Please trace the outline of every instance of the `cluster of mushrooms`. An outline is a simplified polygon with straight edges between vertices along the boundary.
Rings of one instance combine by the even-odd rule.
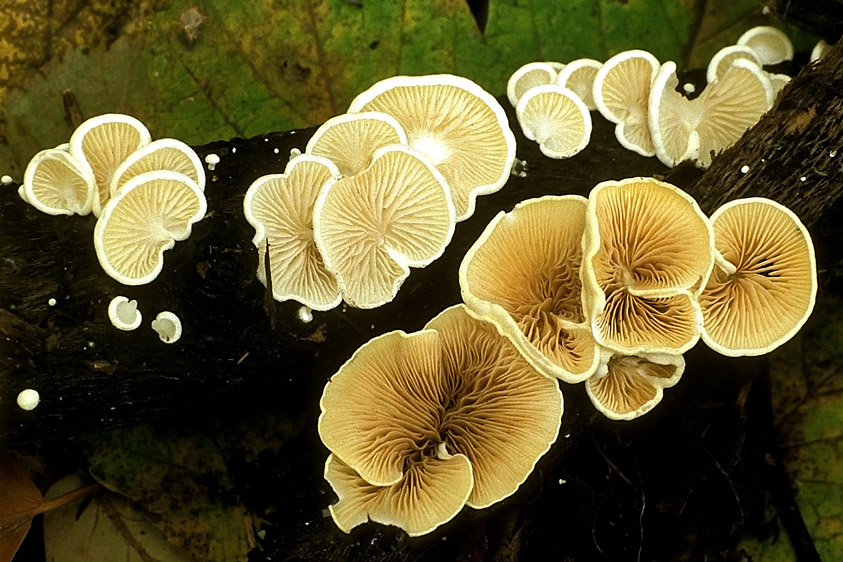
[[[317,130],[302,153],[293,153],[284,173],[261,176],[248,188],[243,205],[245,216],[256,231],[253,241],[259,256],[257,278],[266,285],[268,269],[274,298],[280,301],[293,299],[314,310],[329,310],[343,301],[357,308],[374,308],[391,301],[413,267],[424,267],[440,256],[450,241],[456,223],[473,215],[476,196],[498,191],[507,180],[515,155],[515,141],[502,106],[489,94],[468,79],[451,75],[395,76],[379,82],[353,99],[347,113],[330,119]]]
[[[788,37],[775,27],[761,26],[751,29],[742,35],[736,44],[720,50],[711,60],[706,75],[708,84],[698,97],[689,100],[677,90],[676,64],[671,61],[661,64],[654,55],[642,50],[623,51],[602,63],[592,59],[579,59],[566,64],[551,62],[533,62],[519,68],[509,80],[507,92],[525,137],[538,142],[541,151],[551,158],[567,158],[580,152],[589,142],[591,130],[590,110],[597,110],[609,121],[616,124],[615,133],[621,145],[644,156],[656,156],[668,167],[687,160],[702,168],[710,166],[713,155],[729,147],[771,107],[777,93],[790,79],[788,75],[768,73],[762,67],[793,59],[793,47]],[[690,94],[696,92],[693,84],[683,84],[683,92]]]
[[[766,198],[733,200],[707,218],[688,194],[666,182],[644,177],[598,183],[587,199],[576,195],[548,196],[523,201],[510,212],[499,212],[465,256],[458,273],[464,303],[447,309],[418,332],[391,331],[364,344],[327,383],[320,403],[319,434],[330,452],[324,474],[340,500],[328,508],[336,524],[345,532],[367,520],[399,526],[412,536],[428,533],[454,516],[465,506],[484,508],[512,494],[556,439],[562,414],[562,399],[557,382],[583,383],[594,406],[610,419],[631,420],[651,410],[662,399],[663,389],[678,383],[685,366],[682,354],[702,339],[714,350],[728,356],[759,355],[773,350],[795,334],[813,310],[817,288],[814,249],[807,231],[793,212]]]
[[[104,114],[85,121],[73,132],[68,143],[38,152],[28,164],[19,193],[22,199],[44,213],[53,215],[94,214],[97,218],[93,237],[97,257],[104,271],[123,285],[142,285],[153,281],[163,268],[163,253],[189,236],[193,224],[204,217],[207,207],[204,191],[205,173],[196,153],[183,142],[168,137],[153,141],[147,128],[136,118],[121,114]],[[141,319],[136,302],[119,295],[109,305],[109,319],[120,330],[132,330],[139,326]],[[172,343],[178,339],[181,329],[178,317],[165,310],[152,323],[163,342]]]

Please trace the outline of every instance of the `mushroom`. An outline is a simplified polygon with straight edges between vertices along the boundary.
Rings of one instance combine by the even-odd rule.
[[[561,159],[576,155],[586,147],[590,139],[592,124],[588,109],[576,94],[566,88],[551,84],[533,88],[522,97],[516,109],[517,118],[524,134],[529,139],[538,142],[541,152],[550,158]]]
[[[385,146],[395,144],[407,144],[407,135],[395,119],[384,113],[370,112],[348,113],[331,118],[318,128],[307,144],[305,153],[324,157],[334,163],[344,177],[359,173],[369,166],[375,151]]]
[[[586,392],[596,409],[609,418],[615,420],[632,420],[648,412],[662,400],[663,389],[675,385],[680,379],[685,367],[685,361],[681,355],[642,354],[637,356],[618,354],[608,351],[603,351],[597,372],[585,382]]]
[[[586,198],[574,195],[546,196],[521,202],[509,213],[499,212],[466,254],[458,271],[463,300],[475,313],[495,323],[529,362],[542,373],[573,383],[580,382],[591,376],[597,365],[599,351],[583,311],[579,272],[582,256],[582,237],[585,224]]]
[[[81,164],[66,151],[60,148],[42,150],[34,156],[25,169],[23,184],[19,190],[22,199],[44,213],[55,215],[70,215],[74,214],[85,215],[91,212],[95,193],[97,189],[94,175],[86,165]]]
[[[142,322],[142,314],[137,308],[137,300],[130,300],[124,296],[116,296],[110,302],[108,308],[108,317],[111,322],[117,329],[125,331],[132,331],[139,327]]]
[[[597,109],[594,99],[593,90],[594,83],[597,73],[604,64],[599,61],[587,58],[581,58],[570,62],[560,71],[556,81],[557,85],[567,88],[575,93],[583,102],[590,112]]]
[[[16,401],[20,408],[25,411],[30,411],[35,409],[40,404],[40,395],[36,389],[23,389],[18,395]]]
[[[605,118],[616,124],[615,133],[617,139],[623,147],[645,156],[653,156],[655,152],[648,125],[648,101],[652,83],[660,66],[658,60],[648,52],[640,50],[632,50],[619,53],[605,62],[594,78],[593,96],[596,107]]]
[[[163,268],[163,253],[173,247],[175,242],[187,239],[190,234],[192,225],[204,217],[207,207],[205,196],[196,183],[186,176],[169,170],[143,173],[129,180],[120,191],[103,209],[94,229],[94,244],[99,262],[108,275],[125,285],[141,285],[153,281]]]
[[[293,299],[314,310],[327,310],[336,306],[341,300],[340,288],[335,275],[328,270],[314,241],[313,228],[313,207],[320,189],[330,178],[339,176],[340,172],[332,162],[322,157],[310,155],[301,155],[290,160],[283,174],[265,175],[254,181],[248,189],[243,202],[243,207],[246,218],[256,231],[252,241],[258,250],[257,278],[266,286],[266,249],[269,242],[270,270],[273,298],[280,301]]]
[[[792,43],[786,34],[782,31],[776,28],[768,26],[758,26],[748,30],[738,39],[737,44],[748,47],[754,51],[760,60],[762,65],[772,65],[793,59],[794,51]]]
[[[109,199],[112,176],[119,165],[132,153],[150,142],[152,137],[146,127],[136,118],[121,114],[104,114],[87,120],[78,127],[71,136],[69,144],[70,154],[77,160],[90,166],[96,181],[97,189],[93,197],[92,211],[97,218]]]
[[[744,45],[730,45],[718,51],[712,58],[707,68],[706,77],[708,83],[713,83],[723,78],[734,60],[743,59],[751,61],[760,67],[763,63],[754,50]]]
[[[695,296],[713,267],[714,256],[712,227],[692,197],[673,185],[650,178],[631,178],[626,180],[601,182],[591,191],[586,212],[581,273],[584,309],[598,344],[616,351],[632,355],[647,353],[681,354],[695,344],[700,334],[700,312]]]
[[[397,76],[380,81],[353,99],[348,112],[375,111],[386,113],[395,118],[407,134],[409,145],[426,156],[447,181],[455,209],[457,221],[465,220],[473,214],[476,196],[498,191],[508,180],[515,156],[515,138],[509,127],[505,112],[496,99],[473,82],[465,78],[451,75]]]
[[[699,136],[695,130],[702,117],[702,105],[700,101],[687,99],[677,91],[678,81],[676,74],[676,65],[672,60],[663,64],[653,82],[648,104],[649,110],[648,115],[650,131],[656,155],[663,164],[672,168],[684,160],[695,160],[699,153]]]
[[[530,90],[538,86],[552,84],[556,81],[558,72],[549,62],[530,62],[517,69],[509,78],[506,91],[508,100],[513,107],[517,106],[521,98]]]
[[[160,170],[167,170],[180,173],[188,177],[196,183],[200,190],[204,191],[206,178],[202,164],[197,155],[188,145],[176,139],[166,138],[153,141],[130,154],[114,172],[109,190],[111,197],[115,196],[129,179],[142,173]]]
[[[444,310],[420,331],[409,335],[397,330],[373,339],[359,349],[327,383],[320,404],[319,435],[336,459],[329,459],[325,473],[341,500],[330,510],[340,528],[347,531],[367,518],[396,525],[414,534],[426,533],[451,518],[459,500],[474,508],[486,507],[514,493],[557,437],[562,414],[562,396],[557,383],[534,370],[495,326],[475,316],[462,304]],[[464,495],[467,484],[471,488],[467,499]]]
[[[814,62],[818,61],[824,57],[827,53],[831,46],[824,40],[820,39],[815,45],[812,49],[810,56],[810,62]]]
[[[758,355],[770,352],[790,339],[804,324],[814,307],[817,289],[816,264],[813,245],[808,231],[793,212],[772,200],[761,198],[731,200],[711,215],[717,259],[715,267],[699,299],[703,318],[702,339],[715,351],[728,356]]]
[[[450,198],[447,182],[422,154],[407,146],[394,145],[377,150],[369,168],[354,176],[330,179],[323,187],[314,205],[314,240],[323,257],[325,267],[337,277],[343,298],[348,304],[360,308],[373,308],[391,301],[408,275],[410,267],[424,267],[440,256],[451,239],[455,225],[453,204]]]
[[[172,344],[177,342],[180,338],[182,334],[182,325],[180,320],[177,315],[169,311],[161,311],[151,323],[151,327],[158,335],[160,340],[167,344]]]

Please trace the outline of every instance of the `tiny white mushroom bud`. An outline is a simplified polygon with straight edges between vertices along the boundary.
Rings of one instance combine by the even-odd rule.
[[[54,298],[50,298],[48,301],[48,305],[51,307],[55,306],[57,304],[57,300]]]
[[[20,408],[26,411],[30,411],[37,407],[40,402],[40,395],[35,389],[25,389],[18,394],[17,403]]]
[[[741,173],[745,174],[749,172],[750,168],[748,165],[745,165],[740,168]]]
[[[206,155],[205,159],[204,159],[209,171],[214,171],[215,167],[220,161],[220,156],[214,153]]]
[[[691,94],[695,93],[696,89],[693,83],[688,82],[690,83],[684,83],[682,87],[684,92],[687,94]]]
[[[110,303],[108,309],[109,320],[117,328],[124,331],[129,331],[134,330],[139,327],[142,322],[142,315],[137,308],[137,300],[130,300],[124,296],[116,296]]]
[[[152,329],[157,332],[162,342],[170,344],[175,343],[181,337],[182,331],[182,325],[180,319],[173,313],[169,311],[163,311],[157,315],[155,320],[151,322]]]
[[[310,323],[313,319],[312,312],[310,308],[306,306],[301,306],[298,311],[298,316],[301,321],[305,323]]]
[[[296,158],[302,154],[301,150],[297,148],[292,148],[290,151],[290,159]]]
[[[0,178],[0,182],[4,185],[8,185],[12,183],[14,181],[12,177],[8,175],[4,175]]]
[[[234,154],[237,152],[237,149],[238,148],[234,147],[231,149],[231,153]]]

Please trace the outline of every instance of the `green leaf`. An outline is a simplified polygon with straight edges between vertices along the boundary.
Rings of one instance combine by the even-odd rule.
[[[795,488],[797,504],[821,558],[826,561],[843,560],[843,303],[820,298],[810,322],[801,335],[778,350],[771,357],[771,388],[776,427],[783,445],[785,468]],[[741,545],[755,560],[793,560],[792,548],[783,533],[777,541],[746,538]]]
[[[123,20],[115,17],[113,5],[98,22],[124,23],[122,36],[108,47],[87,22],[75,36],[36,17],[38,34],[60,36],[64,45],[89,45],[52,59],[37,70],[23,65],[17,82],[0,83],[0,95],[6,124],[5,141],[0,144],[0,168],[19,177],[28,159],[39,150],[67,141],[73,127],[64,109],[62,93],[68,90],[76,99],[83,118],[114,110],[134,114],[147,124],[155,137],[173,136],[192,144],[314,125],[345,111],[352,98],[377,80],[397,74],[456,73],[470,78],[492,93],[503,94],[508,76],[524,63],[536,60],[567,61],[584,56],[602,60],[622,50],[641,47],[661,58],[703,68],[714,51],[730,43],[753,24],[767,23],[756,0],[490,0],[486,30],[480,31],[465,0],[367,0],[361,3],[344,0],[307,0],[270,3],[203,0],[151,0],[132,7]],[[101,0],[75,1],[87,11]],[[35,41],[34,47],[51,52],[47,46]],[[17,88],[4,97],[4,86]],[[0,79],[4,62],[0,53]]]

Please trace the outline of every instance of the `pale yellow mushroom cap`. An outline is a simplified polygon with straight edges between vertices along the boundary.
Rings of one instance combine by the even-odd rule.
[[[128,156],[151,141],[151,136],[147,128],[136,118],[121,114],[104,114],[87,120],[80,125],[71,136],[69,144],[70,154],[76,159],[89,165],[96,180],[97,190],[93,201],[92,210],[95,216],[100,216],[101,211],[111,197],[110,188],[114,172]]]
[[[744,45],[730,45],[718,51],[712,58],[707,68],[706,78],[709,84],[722,79],[731,66],[731,63],[738,59],[744,59],[754,63],[760,67],[762,63],[755,51]]]
[[[608,59],[598,71],[594,79],[593,94],[596,107],[605,118],[616,124],[615,133],[618,140],[623,147],[645,156],[653,156],[655,152],[648,125],[648,102],[652,83],[660,66],[658,60],[650,53],[638,49],[620,53]]]
[[[314,239],[323,257],[326,268],[337,276],[344,301],[358,308],[373,308],[391,301],[409,273],[409,267],[424,267],[440,256],[451,239],[455,225],[454,211],[446,181],[422,154],[404,145],[393,145],[377,151],[370,167],[357,175],[327,182],[314,204]]]
[[[713,236],[710,224],[693,199],[675,186],[650,178],[632,178],[627,180],[603,182],[594,188],[589,197],[583,241],[583,265],[581,269],[584,308],[598,342],[604,346],[627,354],[650,353],[679,354],[690,348],[699,338],[699,308],[690,290],[700,287],[711,271],[714,259]]]
[[[334,521],[343,532],[349,533],[353,528],[370,520],[377,523],[396,526],[406,531],[409,536],[418,536],[426,534],[452,519],[463,507],[473,487],[471,464],[464,455],[455,455],[442,459],[431,455],[409,465],[406,472],[400,481],[388,486],[375,486],[366,482],[355,471],[332,453],[326,461],[324,476],[340,500],[328,507]]]
[[[689,100],[676,91],[678,80],[676,73],[676,65],[672,60],[662,65],[653,83],[648,104],[648,114],[649,126],[656,155],[663,164],[672,167],[683,161],[696,159],[699,152],[699,137],[695,130],[702,118],[702,105],[699,100]]]
[[[499,213],[467,252],[460,267],[459,276],[463,299],[473,311],[497,324],[524,356],[540,371],[571,383],[579,382],[590,376],[595,368],[599,354],[582,306],[579,270],[582,257],[582,238],[585,221],[586,198],[574,195],[546,196],[521,202],[509,213]]]
[[[110,196],[115,196],[130,178],[146,172],[165,170],[180,173],[188,177],[197,184],[200,190],[204,191],[206,178],[204,169],[195,151],[186,144],[176,139],[165,138],[153,141],[130,154],[114,172],[110,186]]]
[[[74,214],[85,215],[91,212],[95,193],[97,189],[94,175],[87,166],[79,162],[64,150],[58,148],[44,150],[35,155],[29,163],[24,174],[24,180],[20,192],[23,199],[41,211],[53,215],[70,215]]]
[[[270,270],[273,298],[280,301],[293,299],[315,310],[327,310],[339,304],[341,298],[339,285],[335,275],[328,270],[315,243],[313,233],[313,207],[319,192],[329,179],[339,176],[340,172],[332,162],[324,158],[310,155],[301,155],[290,160],[284,173],[262,176],[252,183],[245,196],[243,206],[246,219],[257,230],[252,240],[258,251],[257,279],[267,285],[265,260],[267,240],[269,244]]]
[[[789,340],[803,325],[813,309],[817,292],[816,264],[813,245],[807,230],[792,211],[772,200],[761,198],[749,198],[732,201],[719,208],[711,217],[715,238],[715,246],[721,257],[699,298],[703,317],[703,340],[714,350],[727,356],[758,355],[767,353]]]
[[[407,144],[407,135],[394,118],[384,113],[370,112],[361,113],[348,113],[331,118],[318,128],[307,144],[305,153],[326,158],[336,165],[341,175],[350,176],[359,173],[369,166],[375,152],[382,147],[395,144]]]
[[[581,58],[570,62],[560,71],[556,81],[557,85],[567,88],[575,93],[583,102],[589,111],[598,109],[594,100],[593,90],[594,83],[597,73],[602,67],[602,63],[596,60],[587,58]]]
[[[782,31],[776,28],[769,26],[757,26],[747,31],[738,39],[737,44],[748,47],[754,51],[760,60],[762,65],[772,65],[793,59],[794,51],[792,43],[786,34]]]
[[[685,361],[681,355],[665,355],[643,354],[638,356],[618,354],[606,351],[603,355],[596,373],[585,384],[587,394],[595,407],[608,418],[616,420],[629,420],[637,418],[653,409],[662,399],[663,389],[675,385],[680,379],[685,367]]]
[[[566,88],[551,84],[533,88],[522,97],[516,109],[517,118],[524,134],[528,139],[538,141],[541,152],[549,157],[558,159],[571,157],[582,151],[589,143],[592,127],[591,117],[585,104],[571,91]]]
[[[551,84],[555,82],[557,78],[557,70],[549,62],[530,62],[518,68],[509,78],[506,91],[508,100],[513,107],[516,107],[523,96],[532,89],[538,86]]]
[[[397,76],[380,81],[354,99],[350,104],[349,112],[374,111],[385,113],[395,118],[407,134],[409,145],[426,156],[446,180],[451,192],[457,221],[465,220],[473,214],[476,196],[497,192],[507,181],[515,156],[515,139],[503,109],[494,97],[466,78],[450,75],[431,75],[427,76]]]
[[[148,283],[155,279],[163,267],[163,253],[174,246],[176,241],[185,240],[190,234],[192,225],[204,217],[207,207],[204,194],[192,180],[182,174],[166,171],[142,173],[128,181],[118,195],[109,201],[102,211],[94,230],[94,244],[99,262],[108,275],[125,285],[139,285]]]

